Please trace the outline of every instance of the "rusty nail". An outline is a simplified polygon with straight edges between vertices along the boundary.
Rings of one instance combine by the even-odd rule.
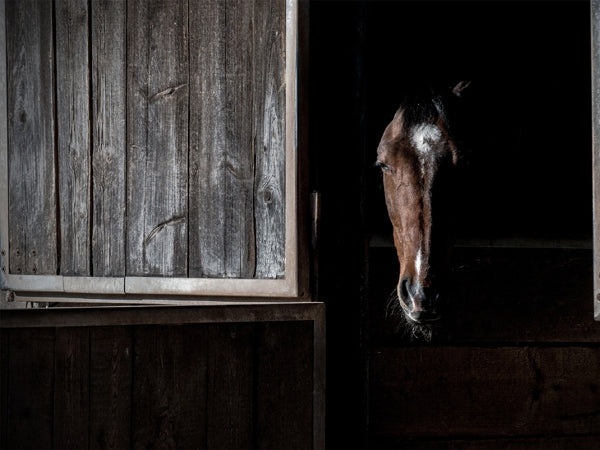
[[[15,295],[13,291],[7,291],[6,298],[7,302],[14,302],[15,298]]]
[[[2,250],[1,253],[2,256],[5,256],[6,255],[6,251],[4,250]]]
[[[6,267],[4,266],[2,266],[1,269],[2,272],[6,272]]]

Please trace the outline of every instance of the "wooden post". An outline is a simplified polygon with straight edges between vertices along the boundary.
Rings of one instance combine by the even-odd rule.
[[[593,184],[594,194],[594,295],[595,319],[600,321],[600,0],[591,0],[592,65],[592,116],[593,138],[593,160],[594,180]]]

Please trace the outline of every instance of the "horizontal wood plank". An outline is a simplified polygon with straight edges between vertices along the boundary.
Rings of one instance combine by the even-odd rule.
[[[449,437],[472,436],[580,435],[597,433],[600,427],[600,346],[571,347],[501,347],[497,348],[467,347],[447,347],[373,348],[370,358],[370,386],[371,434],[375,436]]]
[[[311,321],[324,318],[324,303],[308,302],[306,303],[244,304],[205,306],[154,306],[150,307],[136,306],[88,308],[58,308],[15,310],[4,310],[0,316],[0,328],[47,327],[135,325],[146,324],[181,324],[204,323],[240,322]]]

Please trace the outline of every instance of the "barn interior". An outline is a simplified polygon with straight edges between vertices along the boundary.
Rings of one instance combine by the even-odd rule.
[[[327,304],[328,342],[328,443],[331,448],[514,448],[565,448],[593,448],[599,441],[597,382],[599,327],[593,320],[590,30],[590,2],[428,1],[369,1],[365,2],[311,1],[310,26],[310,137],[311,187],[322,195],[318,285],[319,299]],[[444,325],[435,331],[432,343],[412,339],[398,327],[399,318],[390,313],[389,301],[396,284],[399,270],[384,201],[381,176],[374,164],[378,141],[402,99],[416,90],[445,91],[463,79],[472,82],[461,98],[461,159],[454,182],[455,250],[451,270],[455,285]]]
[[[593,174],[592,141],[590,2],[585,0],[421,0],[216,0],[210,1],[0,0],[0,89],[0,144],[0,416],[0,448],[138,448],[489,449],[600,449],[600,321],[594,321],[592,185]],[[406,331],[390,303],[400,273],[384,201],[381,173],[374,165],[378,141],[402,99],[416,91],[447,92],[460,81],[471,82],[456,108],[461,157],[451,186],[455,239],[449,307],[428,341]],[[257,204],[273,212],[280,234],[264,226],[263,252],[257,251]],[[271,279],[256,276],[257,253],[283,264]],[[213,275],[195,273],[193,248],[212,262],[225,262]],[[208,174],[217,180],[206,207],[194,203]],[[298,161],[299,170],[257,176],[257,160],[266,169]],[[146,239],[130,239],[124,219],[144,222]],[[213,253],[192,243],[187,225],[209,244],[224,245]],[[221,280],[232,290],[209,293],[197,284]],[[203,148],[195,140],[200,129],[219,138]],[[207,216],[216,231],[211,235],[193,221]],[[116,263],[101,257],[103,249],[122,250]],[[82,270],[69,267],[68,251],[87,265]],[[141,260],[160,265],[132,270],[127,264]],[[139,198],[163,197],[167,199],[141,208]],[[155,141],[140,148],[134,129]],[[216,152],[207,164],[195,164],[201,152]],[[310,217],[310,198],[320,205],[320,217]],[[78,205],[68,202],[72,192],[84,195]],[[299,99],[294,117],[294,89],[297,74]],[[134,183],[163,178],[139,190]],[[93,234],[107,224],[117,225],[110,232]],[[105,149],[94,137],[114,139]],[[193,286],[184,294],[167,286]],[[165,164],[169,151],[183,156]],[[290,291],[268,291],[271,282]],[[296,118],[299,153],[292,137]],[[168,268],[174,259],[181,262],[176,273]],[[299,29],[291,20],[299,5]],[[129,289],[132,280],[148,290]],[[232,244],[242,227],[245,238]],[[158,254],[144,251],[150,241]],[[238,258],[231,248],[249,252]],[[229,263],[244,273],[225,270]],[[81,146],[69,141],[77,133]]]

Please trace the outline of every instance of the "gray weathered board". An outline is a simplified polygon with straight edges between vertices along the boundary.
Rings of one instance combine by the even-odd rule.
[[[592,115],[593,123],[593,150],[594,190],[594,296],[595,316],[596,320],[600,320],[600,0],[591,0],[591,7],[592,39],[592,99],[593,111]]]
[[[125,3],[106,0],[69,0],[41,1],[3,0],[0,35],[0,88],[0,137],[0,190],[2,266],[6,287],[16,291],[53,291],[77,293],[134,294],[256,295],[269,297],[298,296],[296,206],[296,94],[297,0],[189,0],[173,2],[158,0],[131,0]]]

